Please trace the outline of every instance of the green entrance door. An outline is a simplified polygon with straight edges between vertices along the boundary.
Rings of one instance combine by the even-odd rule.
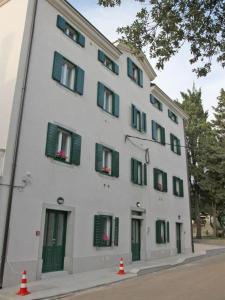
[[[45,230],[44,235],[43,252],[42,257],[43,261],[42,272],[48,272],[59,271],[64,269],[64,261],[65,251],[66,235],[67,217],[67,213],[62,211],[48,210],[46,211]]]
[[[132,257],[132,261],[136,261],[140,260],[141,241],[141,220],[136,219],[132,219],[131,232],[131,241]]]
[[[177,249],[177,253],[180,254],[181,252],[181,223],[176,223],[176,237]]]

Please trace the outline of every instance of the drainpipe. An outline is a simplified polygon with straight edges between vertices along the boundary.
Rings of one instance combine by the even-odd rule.
[[[12,161],[11,174],[10,178],[9,191],[7,203],[7,207],[5,224],[3,238],[3,242],[1,259],[0,264],[0,289],[2,289],[6,259],[7,255],[7,248],[9,236],[9,230],[11,214],[12,203],[13,195],[14,191],[15,177],[17,166],[18,153],[21,133],[22,124],[26,92],[28,76],[30,62],[32,46],[34,33],[35,23],[37,10],[38,0],[34,0],[34,4],[33,13],[31,24],[31,29],[28,47],[28,51],[26,60],[25,65],[25,71],[23,84],[22,88],[20,105],[18,115],[18,124],[17,122],[15,141]],[[29,6],[29,1],[28,4]]]

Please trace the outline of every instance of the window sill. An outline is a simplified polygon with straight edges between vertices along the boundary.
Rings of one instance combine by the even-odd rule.
[[[134,82],[138,87],[142,88],[144,87],[140,85],[136,80],[129,76],[128,76],[132,82]]]
[[[103,63],[101,61],[101,63],[107,71],[108,71],[112,74],[116,76],[118,76],[120,75],[116,73],[108,67]]]
[[[108,116],[112,117],[113,119],[117,118],[118,120],[118,117],[114,115],[110,112],[100,107],[100,110]]]
[[[61,161],[57,159],[49,157],[46,158],[50,159],[51,162],[57,165],[63,166],[71,168],[75,167],[74,166],[72,163]]]
[[[74,94],[72,95],[84,96],[82,95],[81,95],[74,90],[70,88],[65,85],[54,79],[53,79],[59,86],[65,89],[65,90],[70,92]]]

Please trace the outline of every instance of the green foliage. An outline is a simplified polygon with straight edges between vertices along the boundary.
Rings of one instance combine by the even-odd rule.
[[[130,45],[134,49],[139,52],[145,45],[149,46],[149,53],[151,58],[157,58],[157,68],[163,69],[164,65],[171,57],[177,53],[184,43],[188,43],[191,55],[189,62],[197,66],[192,70],[199,76],[206,76],[211,69],[212,59],[215,56],[218,62],[224,67],[225,65],[225,0],[219,0],[211,1],[183,0],[134,0],[145,3],[145,7],[140,10],[136,17],[135,21],[130,25],[118,29],[118,32],[122,34],[122,40]],[[113,7],[121,4],[122,0],[98,0],[100,5]]]

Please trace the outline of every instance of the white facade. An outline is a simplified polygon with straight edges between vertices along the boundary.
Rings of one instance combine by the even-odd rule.
[[[21,133],[18,152],[15,185],[25,188],[14,188],[4,282],[5,286],[18,283],[18,274],[12,270],[19,272],[25,268],[33,280],[41,278],[42,272],[42,259],[46,209],[58,210],[67,212],[67,224],[65,246],[65,256],[63,270],[71,273],[117,265],[121,256],[128,262],[132,262],[131,239],[131,218],[141,219],[140,259],[145,260],[177,254],[176,233],[176,223],[181,223],[181,253],[191,253],[190,214],[185,147],[181,148],[181,155],[174,154],[168,145],[130,138],[125,140],[126,134],[146,139],[152,139],[152,119],[164,127],[166,143],[170,144],[171,133],[180,139],[180,144],[185,146],[183,122],[187,117],[158,87],[150,84],[156,75],[146,59],[139,59],[133,55],[122,45],[113,45],[64,0],[40,0],[37,5],[36,18],[27,81]],[[1,72],[0,89],[0,149],[6,149],[3,172],[0,178],[0,184],[9,184],[19,105],[21,100],[23,81],[25,77],[25,64],[27,59],[31,26],[35,1],[20,0],[20,7],[17,0],[0,1],[0,22],[1,28],[0,45],[4,45],[0,53],[0,69],[6,72]],[[81,135],[81,160],[79,166],[57,161],[45,155],[47,128],[49,122]],[[55,50],[85,71],[83,96],[71,91],[61,85],[52,78],[53,62]],[[119,246],[103,247],[93,247],[94,217],[99,214],[119,217]],[[95,171],[95,146],[96,142],[119,152],[119,178],[111,177]],[[97,106],[97,85],[99,81],[120,96],[119,117],[114,117]],[[147,166],[147,185],[140,186],[131,182],[131,157],[145,163],[145,151],[149,147],[150,162]],[[80,46],[64,34],[56,25],[57,15],[61,16],[77,30],[85,36],[85,47]],[[141,133],[131,127],[131,104],[147,114],[147,133]],[[156,243],[156,223],[158,219],[170,222],[170,242],[160,244]],[[127,75],[127,56],[143,71],[143,88],[132,81]],[[154,189],[153,168],[162,170],[167,173],[168,192],[161,192]],[[1,227],[0,236],[2,241],[9,187],[1,185],[0,189]],[[99,48],[119,66],[119,75],[114,74],[97,59]],[[173,196],[173,175],[183,180],[184,197]],[[148,101],[151,93],[163,104],[163,111],[158,110]],[[178,125],[168,117],[168,108],[178,116]],[[63,197],[64,205],[56,204],[59,197]],[[9,18],[15,21],[7,26]],[[141,208],[136,208],[139,201]]]

